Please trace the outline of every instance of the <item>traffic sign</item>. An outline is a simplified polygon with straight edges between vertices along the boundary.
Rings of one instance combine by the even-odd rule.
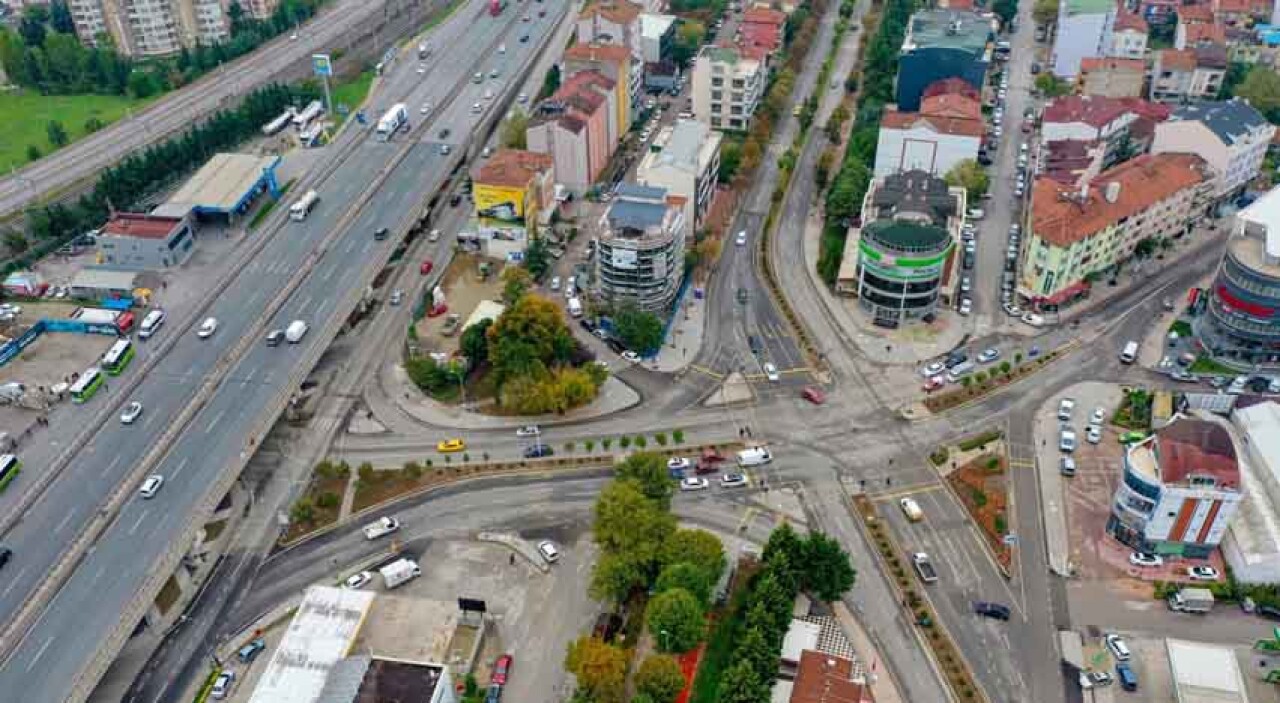
[[[330,77],[333,75],[331,58],[329,54],[313,54],[312,59],[313,73],[319,77]]]

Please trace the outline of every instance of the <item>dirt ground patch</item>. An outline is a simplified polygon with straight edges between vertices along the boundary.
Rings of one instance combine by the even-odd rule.
[[[64,381],[72,373],[81,373],[98,361],[115,340],[114,336],[66,333],[44,333],[18,355],[15,359],[0,367],[0,383],[19,381],[30,388],[48,387]],[[28,316],[24,307],[24,318]]]
[[[1007,459],[1001,454],[987,453],[965,464],[949,475],[947,479],[977,524],[1002,566],[1009,567],[1011,559],[1011,548],[1002,541],[1008,530],[1007,498]]]
[[[347,488],[348,478],[343,475],[324,478],[316,478],[309,487],[306,495],[295,504],[291,512],[289,527],[281,538],[281,543],[286,544],[299,537],[336,521],[340,513],[342,498]]]
[[[442,332],[446,320],[450,315],[457,314],[463,324],[482,300],[500,300],[502,289],[500,275],[505,263],[465,253],[456,254],[439,283],[444,292],[448,309],[447,313],[434,318],[425,316],[414,323],[414,329],[421,343],[423,352],[440,352],[451,354],[457,351],[461,334],[460,328],[451,336],[445,337]],[[488,277],[482,277],[480,271],[482,262],[489,265]],[[428,306],[430,296],[428,291]]]

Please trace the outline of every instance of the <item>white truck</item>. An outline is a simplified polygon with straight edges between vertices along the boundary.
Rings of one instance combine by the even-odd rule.
[[[308,331],[308,325],[303,320],[295,320],[290,323],[286,329],[285,336],[288,343],[293,344],[299,343]]]
[[[917,572],[924,583],[932,583],[937,581],[938,577],[936,571],[930,562],[928,553],[918,552],[912,554],[912,563]]]
[[[367,540],[373,540],[392,533],[396,531],[400,528],[400,524],[396,518],[392,517],[383,517],[378,520],[364,527],[363,532]]]
[[[407,124],[408,120],[407,106],[403,103],[397,103],[390,108],[377,123],[376,130],[379,139],[383,141],[390,140],[394,134]]]
[[[393,589],[421,575],[421,571],[417,563],[408,559],[399,559],[379,569],[384,579],[386,588]]]
[[[737,452],[737,462],[738,466],[743,467],[757,466],[770,463],[772,459],[770,452],[766,449],[761,447],[755,447]]]
[[[1208,588],[1192,588],[1188,587],[1179,590],[1168,597],[1168,606],[1172,611],[1201,614],[1209,613],[1215,602],[1213,594]]]

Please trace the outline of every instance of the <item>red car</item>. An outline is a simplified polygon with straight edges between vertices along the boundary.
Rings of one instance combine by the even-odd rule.
[[[513,660],[512,654],[503,654],[496,660],[490,681],[491,685],[505,685]]]
[[[433,269],[434,264],[432,260],[428,259],[423,261],[420,267],[420,274],[425,276],[429,274]]]
[[[825,392],[820,388],[816,386],[807,386],[802,393],[802,397],[813,404],[818,405],[824,404],[826,399]]]
[[[945,381],[941,375],[939,375],[928,379],[923,386],[923,390],[930,392],[940,389],[945,385]]]

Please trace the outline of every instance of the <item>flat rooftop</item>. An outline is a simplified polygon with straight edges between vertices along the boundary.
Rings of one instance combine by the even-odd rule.
[[[205,210],[228,211],[234,210],[259,183],[264,176],[264,171],[273,168],[280,160],[279,156],[261,157],[241,154],[223,153],[214,156],[176,192],[169,199],[165,207],[187,205]]]
[[[912,15],[909,21],[908,32],[902,47],[904,53],[919,49],[956,49],[968,51],[978,56],[984,55],[993,32],[992,21],[973,12],[942,9],[921,10]]]
[[[283,638],[274,651],[250,698],[250,703],[314,703],[321,694],[331,669],[352,651],[357,635],[369,614],[376,595],[370,591],[344,589],[325,586],[314,586],[307,591]]]
[[[1166,645],[1177,700],[1181,703],[1247,703],[1248,699],[1235,654],[1231,649],[1210,644],[1180,640],[1168,639]]]
[[[469,652],[451,652],[449,648],[459,617],[458,602],[395,595],[391,593],[382,593],[368,615],[367,622],[353,642],[352,651],[371,653],[378,657],[420,662],[461,663]]]

